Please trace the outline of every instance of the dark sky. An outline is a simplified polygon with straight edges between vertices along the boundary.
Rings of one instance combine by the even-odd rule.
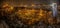
[[[19,3],[27,4],[31,4],[32,3],[37,4],[44,3],[48,3],[48,0],[4,0],[2,1],[12,3],[21,4]]]
[[[16,5],[23,4],[28,4],[29,5],[33,3],[34,4],[49,4],[49,3],[57,1],[58,0],[0,0],[1,2],[0,3],[3,3],[7,2],[12,5]]]

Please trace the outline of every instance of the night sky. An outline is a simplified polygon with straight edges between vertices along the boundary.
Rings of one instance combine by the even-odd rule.
[[[31,4],[49,4],[53,2],[55,2],[59,0],[0,0],[0,3],[6,3],[6,2],[12,5],[15,6],[15,5],[20,5],[20,4],[23,4],[24,5],[24,4],[31,5]],[[59,1],[60,1],[60,0]]]

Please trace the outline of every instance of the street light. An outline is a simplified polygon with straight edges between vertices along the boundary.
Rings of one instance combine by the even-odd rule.
[[[53,17],[56,17],[57,15],[57,3],[53,3],[49,6],[53,7],[50,9],[52,9],[52,13]]]

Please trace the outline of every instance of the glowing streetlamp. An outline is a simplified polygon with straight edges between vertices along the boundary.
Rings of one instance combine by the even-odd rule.
[[[53,16],[54,17],[58,16],[57,15],[57,3],[52,3],[51,5],[52,9],[51,7]]]

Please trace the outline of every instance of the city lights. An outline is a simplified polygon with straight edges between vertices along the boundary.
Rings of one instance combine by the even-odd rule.
[[[7,28],[60,28],[60,24],[59,26],[60,22],[60,5],[57,4],[60,4],[56,1],[58,0],[1,0],[0,3],[0,28],[4,28],[2,27]],[[2,25],[1,26],[1,24],[2,24]]]

